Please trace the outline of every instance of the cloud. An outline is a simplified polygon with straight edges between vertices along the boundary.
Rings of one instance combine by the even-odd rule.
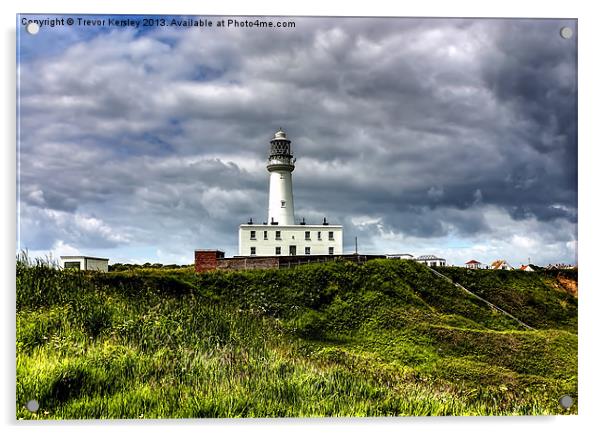
[[[557,258],[569,258],[573,264],[576,260],[577,242],[572,231],[572,223],[566,222],[541,223],[533,217],[517,221],[508,213],[497,207],[484,205],[473,212],[480,215],[490,229],[486,231],[463,232],[456,227],[454,223],[449,224],[441,223],[450,231],[439,236],[425,237],[405,232],[398,232],[382,224],[363,227],[364,231],[358,233],[360,248],[364,251],[372,253],[380,252],[384,249],[389,252],[420,254],[433,254],[446,258],[449,264],[460,265],[471,259],[476,259],[484,263],[491,263],[494,259],[504,258],[514,266],[529,262],[545,265],[558,262]],[[445,219],[438,219],[439,223]]]
[[[49,249],[60,241],[79,248],[101,248],[120,256],[125,246],[139,246],[138,253],[158,258],[158,251],[174,260],[197,248],[215,247],[237,252],[237,226],[252,216],[256,222],[266,220],[268,179],[265,167],[269,139],[278,126],[287,130],[298,162],[293,178],[297,218],[344,223],[347,251],[358,233],[373,251],[395,250],[414,251],[458,241],[470,252],[484,245],[496,246],[492,254],[512,256],[516,249],[538,248],[576,240],[577,202],[576,41],[559,38],[558,28],[576,24],[569,20],[525,20],[297,18],[295,30],[259,31],[236,29],[211,30],[160,28],[142,32],[112,29],[91,34],[68,33],[61,38],[47,29],[48,38],[62,43],[48,54],[29,48],[20,65],[20,186],[22,246],[37,250]],[[573,262],[571,249],[559,248],[557,261]]]
[[[21,243],[24,248],[36,250],[51,249],[60,241],[75,246],[90,248],[106,248],[119,246],[130,242],[130,236],[126,233],[122,233],[117,229],[113,228],[101,219],[90,215],[54,210],[47,208],[31,207],[23,202],[20,209],[21,213],[19,221],[21,228]]]

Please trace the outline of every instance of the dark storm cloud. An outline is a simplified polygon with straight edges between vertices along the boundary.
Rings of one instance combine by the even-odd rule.
[[[267,212],[267,173],[265,169],[269,138],[279,126],[287,130],[298,160],[293,180],[297,217],[345,223],[347,244],[355,232],[368,233],[375,250],[385,248],[385,241],[394,237],[437,240],[462,237],[469,244],[476,239],[508,239],[514,223],[518,242],[529,245],[525,239],[576,239],[576,41],[560,39],[559,30],[562,25],[576,26],[573,21],[547,20],[370,19],[297,18],[297,28],[279,32],[231,30],[212,33],[164,29],[138,34],[131,30],[107,32],[71,45],[53,56],[29,56],[21,65],[21,196],[28,224],[42,226],[50,211],[78,217],[83,227],[114,244],[133,243],[156,245],[164,251],[226,246],[232,253],[237,243],[236,226],[250,217],[263,222]],[[62,227],[74,223],[66,217],[51,220],[58,230],[26,238],[31,248],[46,246],[55,239],[77,247],[79,234]],[[84,219],[93,215],[99,222],[95,225]]]

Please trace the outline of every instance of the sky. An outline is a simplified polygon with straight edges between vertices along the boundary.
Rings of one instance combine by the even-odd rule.
[[[110,258],[110,262],[192,264],[195,249],[221,249],[229,256],[237,254],[238,225],[248,220],[267,221],[268,177],[266,166],[270,139],[281,126],[290,138],[297,162],[293,178],[296,217],[316,224],[326,219],[344,226],[344,251],[352,253],[356,236],[360,253],[436,254],[459,266],[473,258],[485,263],[502,258],[514,265],[577,262],[577,29],[575,20],[267,17],[261,20],[295,22],[295,28],[80,27],[76,26],[42,27],[37,35],[30,35],[18,24],[18,249],[27,249],[32,256],[83,254]],[[562,39],[559,30],[566,25],[574,30],[572,39]],[[223,17],[205,17],[215,23]]]

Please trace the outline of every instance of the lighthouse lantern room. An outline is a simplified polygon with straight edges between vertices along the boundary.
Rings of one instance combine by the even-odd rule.
[[[268,222],[275,222],[282,225],[294,225],[294,207],[292,185],[292,173],[295,167],[294,165],[295,161],[292,154],[291,147],[291,141],[287,138],[285,133],[280,128],[271,140],[270,153],[267,168],[270,174],[269,189]]]

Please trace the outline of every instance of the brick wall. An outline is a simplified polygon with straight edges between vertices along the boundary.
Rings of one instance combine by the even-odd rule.
[[[217,250],[195,250],[195,272],[202,272],[217,269],[218,265],[218,259],[224,259],[224,252]]]
[[[244,258],[229,258],[217,260],[217,268],[223,270],[234,270],[278,268],[279,264],[278,258],[270,257],[246,257]]]
[[[361,263],[371,259],[380,258],[385,258],[385,255],[355,255],[351,254],[345,255],[334,255],[288,256],[256,257],[244,257],[224,258],[224,252],[217,250],[195,250],[195,272],[202,272],[219,269],[220,270],[229,270],[234,271],[238,270],[257,269],[288,268],[308,263],[323,262],[328,262],[341,259]]]

